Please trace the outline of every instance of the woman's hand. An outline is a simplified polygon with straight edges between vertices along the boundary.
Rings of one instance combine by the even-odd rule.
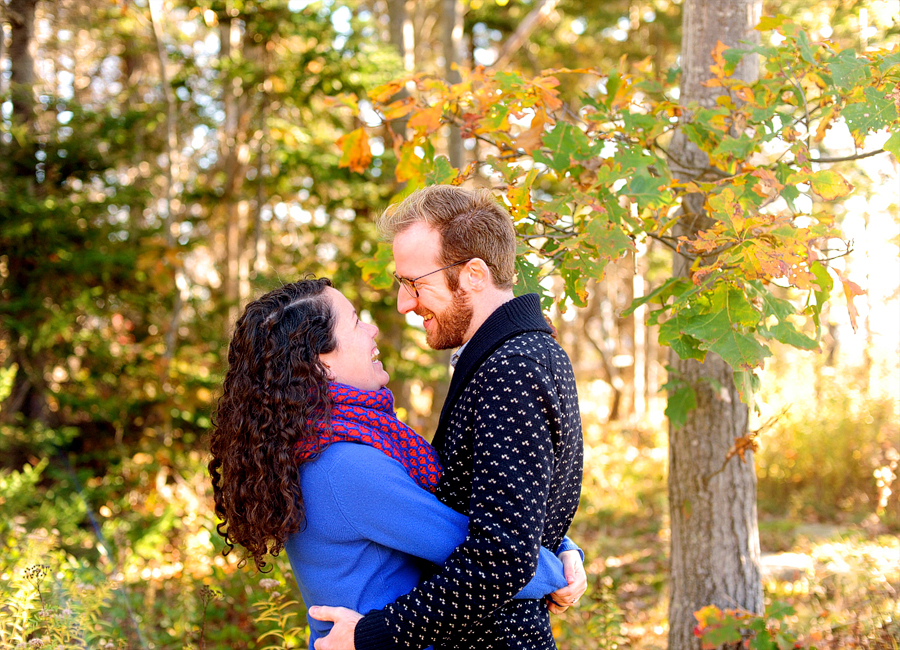
[[[576,605],[581,597],[585,593],[587,586],[586,574],[580,552],[576,550],[562,552],[558,557],[563,562],[564,572],[568,585],[552,593],[549,598],[548,608],[551,613],[558,614],[565,612],[568,607]]]

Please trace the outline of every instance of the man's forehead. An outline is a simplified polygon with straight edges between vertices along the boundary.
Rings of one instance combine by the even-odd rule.
[[[402,266],[417,267],[434,263],[440,253],[440,233],[426,222],[417,222],[396,235],[393,244],[393,254],[395,262],[398,267]]]

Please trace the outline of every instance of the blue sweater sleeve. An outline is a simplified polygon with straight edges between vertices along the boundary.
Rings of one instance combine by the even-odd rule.
[[[575,550],[579,552],[581,559],[583,564],[585,557],[584,551],[572,540],[566,535],[560,545],[556,551],[557,556],[564,552]]]
[[[440,502],[435,495],[419,487],[400,464],[380,451],[369,446],[352,443],[333,443],[340,446],[341,462],[350,471],[328,474],[329,488],[340,509],[335,515],[344,517],[346,521],[361,537],[426,560],[441,566],[455,549],[466,540],[468,532],[468,518]],[[515,597],[521,599],[538,599],[566,585],[562,564],[553,552],[541,546],[537,571],[534,577]]]

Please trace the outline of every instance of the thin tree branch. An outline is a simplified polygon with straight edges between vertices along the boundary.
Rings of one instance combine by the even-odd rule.
[[[809,159],[812,161],[810,162],[825,163],[833,163],[860,160],[887,152],[883,149],[879,149],[874,151],[842,157]]]
[[[518,51],[536,29],[549,19],[559,0],[541,0],[521,22],[516,30],[504,43],[495,62],[487,68],[501,69],[506,65],[513,54]]]

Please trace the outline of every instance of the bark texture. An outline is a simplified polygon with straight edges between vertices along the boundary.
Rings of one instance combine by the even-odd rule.
[[[682,360],[671,352],[670,365],[697,393],[697,405],[683,427],[669,427],[669,496],[671,527],[671,567],[669,621],[669,650],[700,649],[700,642],[692,633],[697,622],[693,612],[709,604],[761,613],[764,607],[760,568],[756,502],[756,478],[752,453],[745,455],[745,463],[737,457],[724,461],[737,438],[747,433],[748,411],[734,387],[731,368],[717,356],[709,353],[704,363]],[[703,87],[702,83],[711,77],[712,53],[719,40],[730,47],[759,39],[754,29],[761,12],[760,0],[687,0],[684,4],[682,58],[682,101],[712,105],[720,89]],[[708,158],[678,132],[670,147],[676,174],[681,180],[716,178],[708,169]],[[676,234],[691,236],[707,227],[710,218],[704,213],[702,196],[686,196]],[[750,82],[758,77],[758,59],[748,56],[734,74]],[[691,260],[676,255],[673,274],[687,277]]]

